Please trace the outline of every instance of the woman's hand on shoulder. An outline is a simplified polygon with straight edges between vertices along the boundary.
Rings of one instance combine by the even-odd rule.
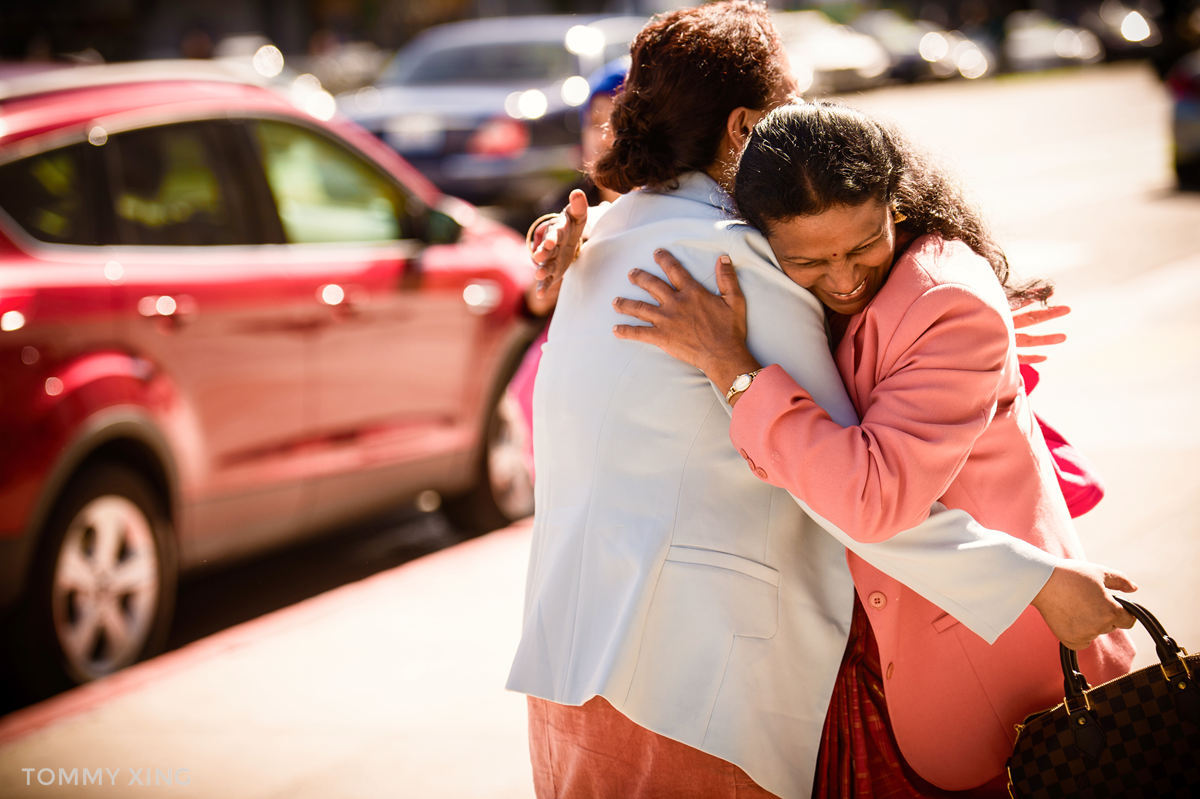
[[[715,269],[718,294],[712,293],[700,283],[667,251],[660,249],[655,252],[655,261],[663,270],[666,280],[640,269],[630,270],[629,281],[644,290],[654,299],[654,303],[622,297],[614,300],[613,307],[620,313],[642,321],[643,325],[619,324],[612,330],[617,337],[654,344],[668,354],[701,370],[717,387],[728,387],[737,375],[757,369],[759,365],[746,346],[747,327],[746,304],[731,260],[725,254],[719,258]]]

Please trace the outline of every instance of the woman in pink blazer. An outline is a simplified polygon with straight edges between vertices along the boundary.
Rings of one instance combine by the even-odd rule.
[[[820,514],[862,541],[884,540],[924,519],[932,502],[966,510],[983,525],[1008,532],[1060,556],[1083,558],[1050,456],[1024,392],[1014,341],[1010,305],[1051,292],[1047,283],[1012,284],[1003,254],[957,190],[893,131],[860,113],[828,102],[778,108],[756,127],[739,162],[735,198],[741,216],[765,234],[783,271],[825,303],[835,344],[835,360],[862,423],[840,427],[779,366],[761,365],[746,348],[744,304],[729,259],[717,263],[720,296],[711,294],[661,252],[656,256],[674,285],[635,269],[630,280],[650,293],[657,304],[618,298],[616,308],[651,325],[617,326],[617,336],[647,341],[700,368],[735,403],[730,438],[757,476],[792,492]],[[816,795],[937,795],[939,789],[998,791],[1017,725],[1028,714],[1062,701],[1062,682],[1056,638],[1031,608],[991,646],[921,596],[849,553],[860,605],[827,724]],[[1123,631],[1115,631],[1080,652],[1083,669],[1093,683],[1127,672],[1134,652]],[[1134,587],[1114,572],[1105,583],[1118,591]],[[895,736],[868,733],[878,721]]]

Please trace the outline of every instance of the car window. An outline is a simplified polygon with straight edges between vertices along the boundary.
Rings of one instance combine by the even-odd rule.
[[[407,202],[399,187],[369,162],[342,146],[306,128],[282,122],[263,120],[252,124],[271,193],[275,201],[286,240],[292,243],[387,241],[412,235],[401,224],[407,209]]]
[[[561,41],[541,42],[476,43],[430,51],[422,58],[399,65],[388,81],[410,85],[437,85],[466,82],[489,83],[537,82],[558,80],[575,73],[576,69],[573,58]]]
[[[85,177],[89,144],[76,144],[0,165],[0,205],[28,234],[41,241],[53,243],[94,245],[99,243],[96,223],[97,213],[90,200],[95,195]]]
[[[112,199],[119,240],[123,244],[194,246],[251,243],[238,197],[221,179],[228,157],[217,148],[207,123],[186,123],[131,131],[111,136],[105,148],[110,170]]]

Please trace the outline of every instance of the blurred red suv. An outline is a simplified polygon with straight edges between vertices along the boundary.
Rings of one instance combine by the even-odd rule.
[[[150,653],[164,641],[179,571],[259,551],[437,492],[455,524],[478,529],[496,527],[533,510],[521,439],[503,389],[533,333],[522,311],[530,273],[522,239],[460,201],[442,196],[382,142],[334,113],[332,98],[317,90],[291,96],[211,64],[145,63],[67,69],[0,82],[0,602],[15,628],[6,642],[32,677],[50,683],[80,682],[109,673]]]

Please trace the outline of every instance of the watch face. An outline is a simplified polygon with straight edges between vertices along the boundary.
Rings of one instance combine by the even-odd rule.
[[[737,391],[745,391],[751,383],[752,377],[748,374],[741,374],[736,377],[733,384],[733,388]]]

